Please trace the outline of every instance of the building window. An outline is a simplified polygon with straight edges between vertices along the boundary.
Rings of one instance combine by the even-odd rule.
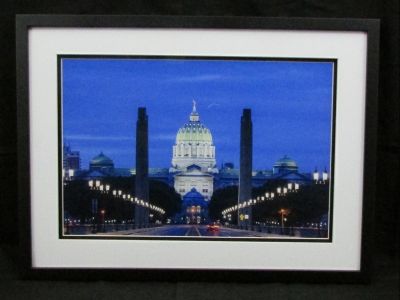
[[[203,189],[202,192],[204,193],[208,193],[208,189]]]
[[[185,189],[179,189],[180,194],[181,193],[185,192]]]

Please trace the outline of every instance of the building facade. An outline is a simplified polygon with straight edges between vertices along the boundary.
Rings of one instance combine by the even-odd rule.
[[[182,196],[190,192],[193,188],[204,197],[205,201],[210,200],[214,190],[214,177],[218,172],[216,165],[216,153],[215,148],[210,130],[200,121],[200,117],[196,109],[196,104],[194,100],[192,111],[189,117],[189,122],[185,124],[178,130],[175,143],[173,146],[173,154],[171,164],[170,173],[173,178],[174,189]]]
[[[77,171],[75,170],[80,170],[81,166],[80,153],[79,151],[72,151],[70,145],[64,143],[63,150],[63,168],[65,171],[72,170]]]

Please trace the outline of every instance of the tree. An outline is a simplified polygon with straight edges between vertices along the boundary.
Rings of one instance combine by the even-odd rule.
[[[232,206],[236,205],[238,201],[238,186],[229,186],[216,190],[213,194],[209,204],[209,215],[211,220],[217,220],[221,218],[221,214],[222,210]]]
[[[102,193],[97,190],[90,190],[87,180],[76,180],[68,182],[64,187],[64,209],[68,215],[75,219],[78,218],[83,222],[92,218],[92,200],[97,199],[98,211],[104,210],[107,219],[114,219],[119,222],[132,219],[134,214],[134,205],[129,201],[125,200],[121,197],[116,197],[112,195],[113,190],[117,191],[121,190],[123,194],[131,194],[133,197],[135,193],[135,176],[130,177],[110,177],[101,179],[102,184],[106,185],[110,185],[110,191],[107,193]],[[180,210],[181,200],[180,195],[176,193],[174,189],[167,184],[156,180],[149,180],[149,202],[165,210],[165,217],[170,217]]]
[[[150,200],[151,203],[164,209],[165,211],[165,217],[171,217],[181,210],[181,198],[179,194],[171,187],[167,184],[163,182],[155,180],[150,180],[149,184]]]
[[[321,185],[312,184],[303,186],[296,192],[290,192],[283,196],[276,195],[273,200],[267,200],[256,205],[253,209],[253,220],[263,222],[267,220],[272,220],[279,221],[280,217],[279,211],[282,209],[288,210],[287,223],[285,224],[292,226],[301,226],[313,222],[320,222],[322,216],[327,214],[329,209],[329,184]],[[258,195],[264,195],[268,190],[260,189]]]

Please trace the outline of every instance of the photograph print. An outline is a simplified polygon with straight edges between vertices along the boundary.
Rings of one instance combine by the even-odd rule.
[[[310,241],[330,242],[332,238],[333,175],[336,60],[325,59],[236,57],[126,56],[58,55],[59,130],[59,238],[217,240],[283,241],[287,242]]]

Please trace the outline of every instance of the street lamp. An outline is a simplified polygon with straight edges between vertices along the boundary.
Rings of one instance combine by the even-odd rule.
[[[315,183],[318,183],[319,177],[319,173],[317,169],[318,168],[316,168],[313,174],[313,181],[314,179]]]
[[[103,232],[106,232],[105,223],[105,211],[103,208],[101,211],[102,220],[103,228]]]
[[[97,233],[97,229],[98,215],[98,201],[96,198],[92,197],[91,201],[92,207],[91,206],[92,210],[92,233]],[[96,190],[97,182],[96,182],[93,180],[89,180],[88,183],[89,187],[91,191]]]
[[[322,172],[322,176],[323,184],[324,182],[325,184],[328,179],[328,173],[326,169],[326,167],[323,173]]]
[[[284,221],[287,219],[283,217],[287,216],[288,212],[288,210],[282,208],[279,211],[280,216],[281,214],[281,221],[282,235],[284,231]]]

